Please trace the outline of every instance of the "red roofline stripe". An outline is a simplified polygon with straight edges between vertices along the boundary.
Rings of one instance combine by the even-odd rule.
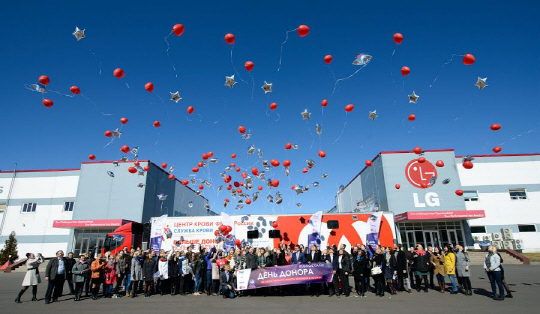
[[[16,172],[18,173],[37,172],[50,172],[69,171],[80,171],[80,169],[76,168],[78,169],[53,169],[35,170],[26,170],[8,171],[0,171],[0,173],[12,173]]]
[[[471,157],[504,157],[523,156],[535,156],[540,155],[540,153],[533,153],[529,154],[500,154],[482,155],[471,155]],[[460,156],[455,156],[455,158],[461,158],[465,157],[462,155],[458,155]]]
[[[414,151],[383,151],[378,154],[387,154],[404,153],[414,153]],[[432,150],[424,150],[424,152],[439,152],[452,151],[456,151],[453,149],[434,149]]]

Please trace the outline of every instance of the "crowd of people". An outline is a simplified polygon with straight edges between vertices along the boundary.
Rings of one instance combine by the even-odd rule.
[[[108,298],[150,296],[155,294],[186,295],[200,296],[205,293],[209,296],[220,296],[227,298],[246,296],[289,295],[306,294],[317,297],[321,295],[349,297],[353,292],[363,297],[369,292],[381,297],[388,293],[394,295],[400,292],[412,293],[413,289],[427,293],[432,288],[444,294],[447,290],[446,276],[451,283],[449,290],[450,294],[461,293],[468,296],[472,296],[471,271],[468,255],[462,246],[449,244],[443,248],[428,246],[426,250],[418,243],[415,248],[403,249],[399,244],[394,247],[379,247],[373,248],[357,245],[348,250],[344,243],[338,248],[334,246],[321,250],[315,244],[308,249],[302,245],[291,246],[282,242],[277,248],[269,249],[249,247],[231,248],[227,251],[213,248],[196,252],[190,247],[185,251],[177,251],[173,246],[169,251],[137,250],[127,248],[115,255],[108,252],[103,255],[95,252],[83,254],[76,260],[71,252],[65,257],[61,250],[48,263],[44,276],[48,284],[45,296],[45,304],[56,302],[63,293],[65,281],[76,302],[85,298]],[[332,282],[282,286],[236,291],[236,273],[241,270],[295,264],[306,264],[327,263],[333,266]],[[490,246],[484,262],[484,268],[490,280],[494,300],[501,300],[512,296],[504,277],[503,261],[495,247]],[[44,260],[40,254],[27,253],[27,272],[15,302],[21,303],[21,297],[28,288],[32,287],[32,301],[37,301],[37,286],[41,281],[39,266]],[[354,281],[354,287],[350,287],[350,275]],[[435,288],[434,278],[438,282]]]

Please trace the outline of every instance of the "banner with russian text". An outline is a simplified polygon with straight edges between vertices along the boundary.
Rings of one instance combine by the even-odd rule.
[[[259,268],[254,270],[248,269],[238,271],[237,276],[237,290],[255,289],[265,287],[278,286],[296,284],[318,283],[331,282],[333,270],[332,265],[324,263],[315,263],[311,264],[299,264],[284,266]]]
[[[309,225],[310,225],[312,229],[308,236],[308,254],[313,243],[320,247],[321,243],[321,239],[320,235],[321,231],[322,213],[322,211],[319,211],[312,215],[310,220],[309,221]]]
[[[162,243],[166,238],[165,233],[165,229],[167,225],[167,221],[168,215],[164,215],[153,219],[151,226],[150,244],[150,248],[155,251],[159,251],[161,249]]]
[[[367,246],[368,244],[371,248],[375,249],[376,247],[379,243],[379,234],[381,222],[382,212],[377,212],[372,214],[371,214],[368,219],[368,232],[366,236],[367,242]]]

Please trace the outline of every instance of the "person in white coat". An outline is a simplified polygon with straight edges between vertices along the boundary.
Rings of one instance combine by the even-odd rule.
[[[23,303],[19,300],[29,287],[32,286],[32,295],[33,293],[32,301],[38,301],[36,296],[37,292],[37,286],[41,281],[38,268],[43,261],[42,254],[38,253],[37,257],[32,253],[26,253],[27,261],[26,263],[27,271],[23,280],[22,284],[22,288],[17,297],[15,301],[17,303]]]
[[[169,266],[168,264],[169,260],[174,252],[174,246],[169,252],[167,256],[165,258],[165,253],[162,253],[158,262],[158,271],[160,283],[160,294],[163,296],[166,292],[169,286],[169,279],[168,270]]]

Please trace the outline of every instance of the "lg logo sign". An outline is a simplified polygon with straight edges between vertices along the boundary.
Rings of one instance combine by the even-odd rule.
[[[430,187],[435,183],[437,176],[437,172],[435,166],[428,161],[419,162],[419,159],[414,159],[407,164],[405,171],[407,180],[415,187],[421,189],[426,189]],[[438,194],[434,192],[429,192],[424,195],[424,200],[420,200],[418,193],[413,193],[414,206],[418,208],[422,208],[427,206],[432,207],[436,207],[440,206],[440,202]]]

